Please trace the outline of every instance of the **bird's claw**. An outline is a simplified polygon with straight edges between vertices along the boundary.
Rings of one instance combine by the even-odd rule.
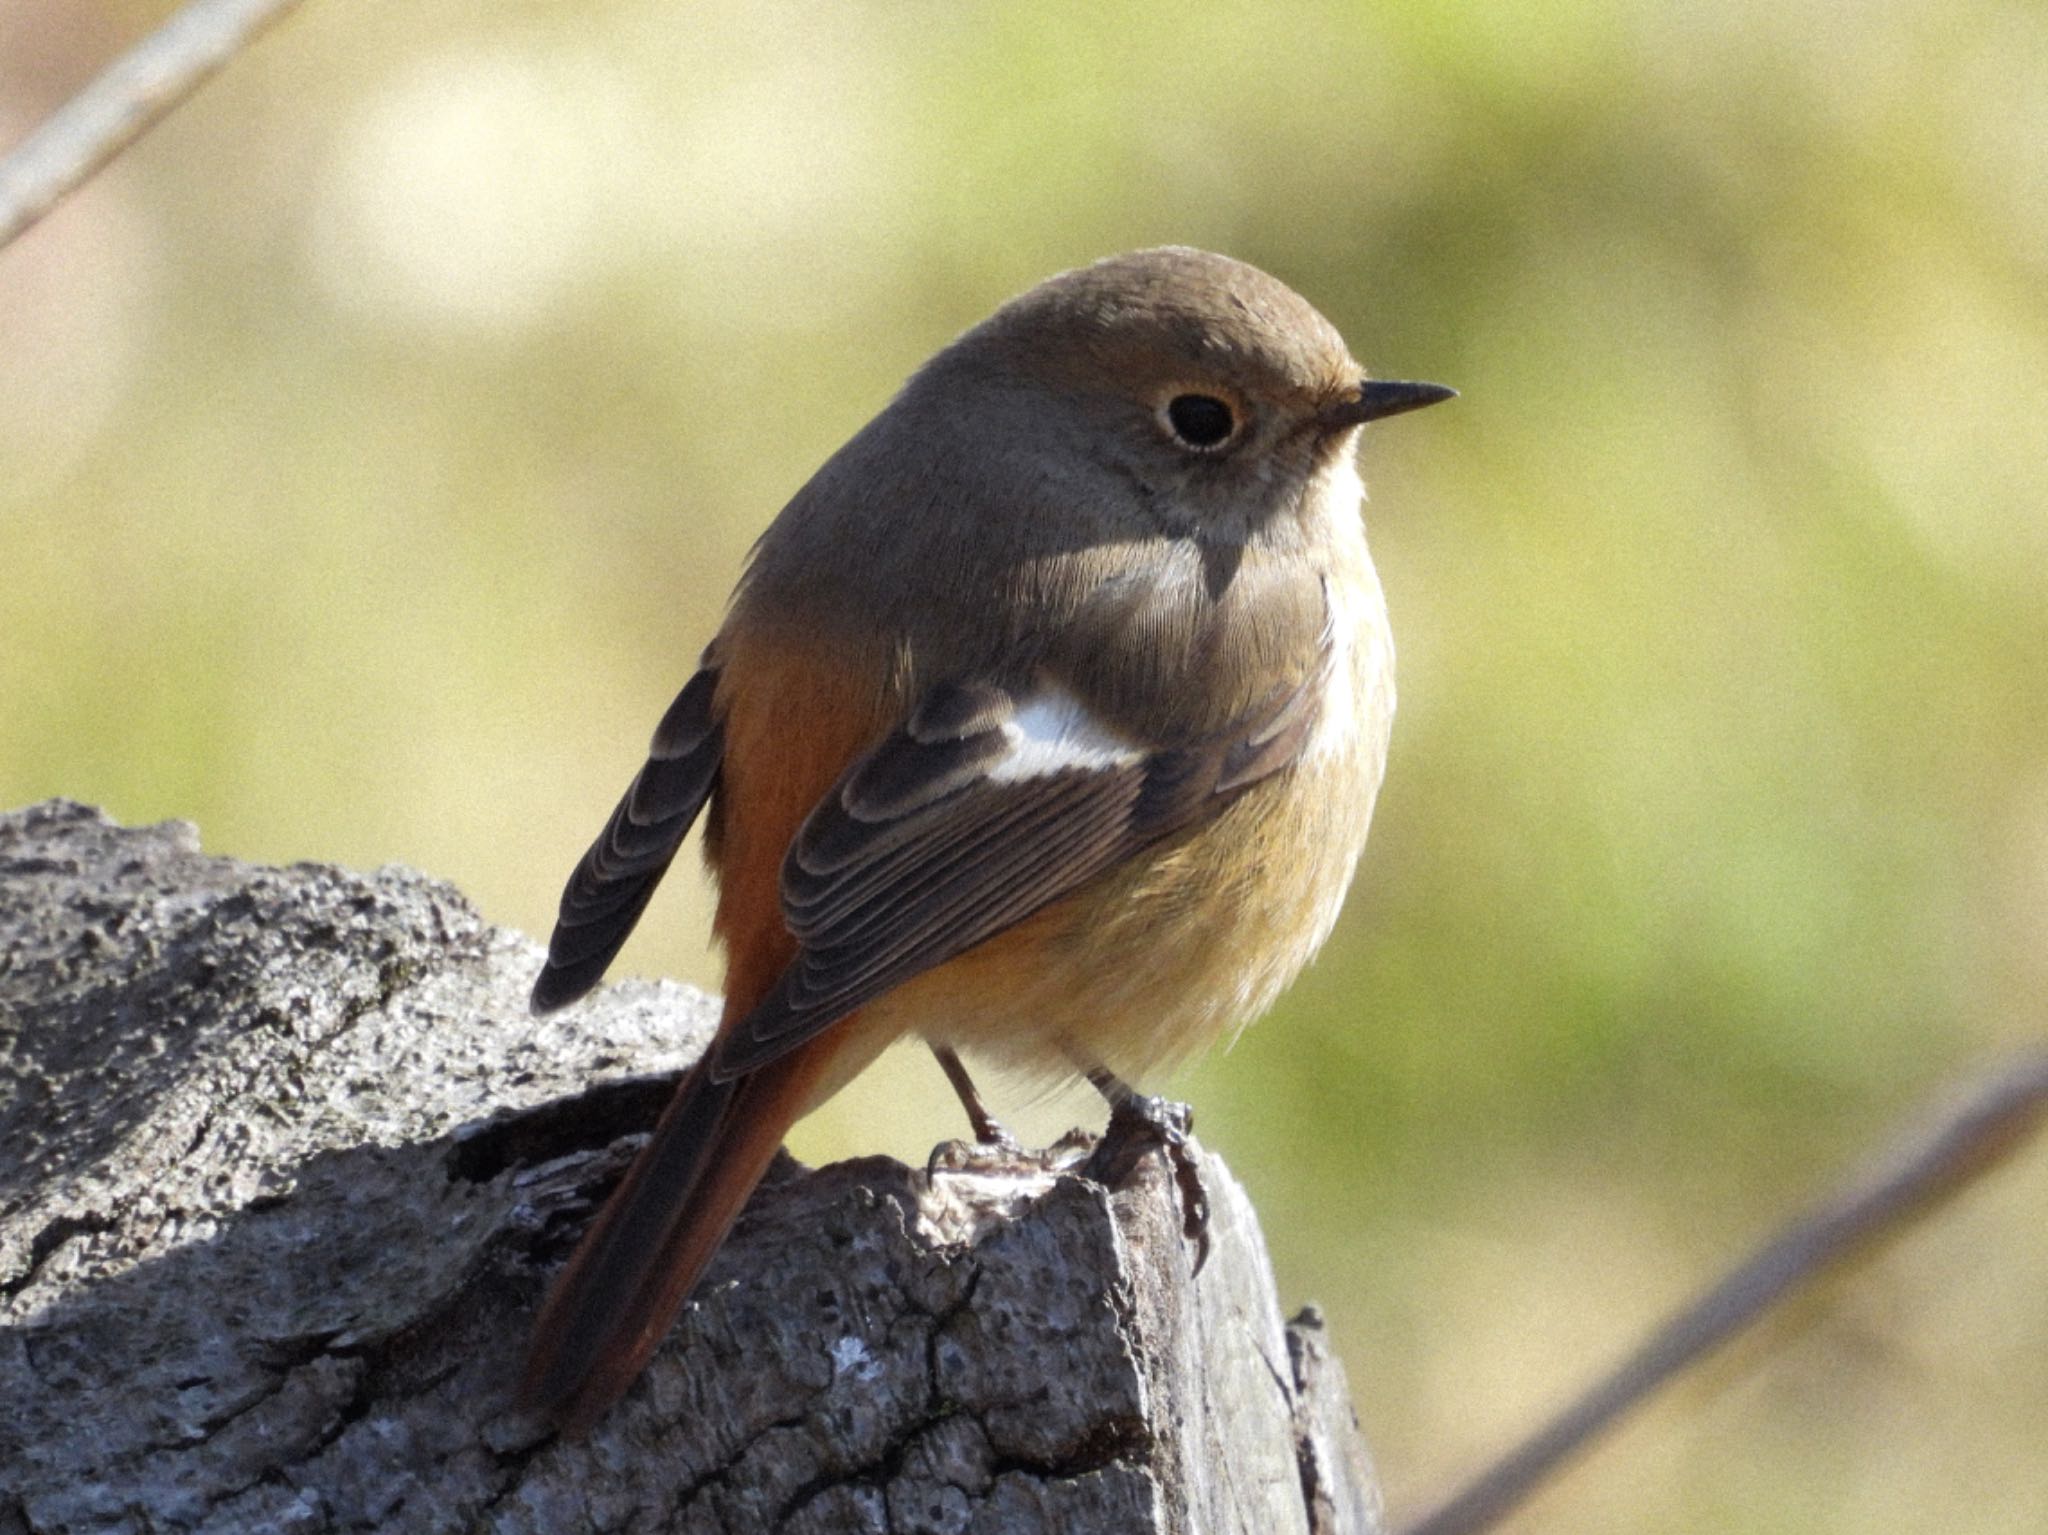
[[[1188,1105],[1151,1095],[1132,1093],[1114,1100],[1107,1129],[1083,1168],[1084,1174],[1105,1187],[1119,1188],[1126,1184],[1145,1155],[1157,1149],[1166,1159],[1179,1193],[1183,1217],[1183,1233],[1195,1246],[1193,1272],[1198,1275],[1209,1257],[1210,1203],[1201,1172],[1199,1154],[1192,1138],[1193,1113]]]
[[[1030,1153],[1006,1128],[991,1120],[986,1127],[978,1127],[972,1140],[955,1139],[938,1143],[927,1158],[926,1177],[942,1172],[959,1172],[990,1164],[1011,1164],[1032,1159],[1039,1154]]]

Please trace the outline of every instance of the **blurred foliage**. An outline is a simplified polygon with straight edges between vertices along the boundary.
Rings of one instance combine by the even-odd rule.
[[[1403,710],[1375,837],[1338,940],[1275,1016],[1177,1084],[1261,1203],[1285,1294],[1328,1307],[1397,1507],[1413,1507],[1573,1385],[1968,1065],[2039,1032],[2048,968],[2048,540],[2048,12],[2027,0],[1429,5],[524,4],[307,7],[0,263],[0,803],[65,793],[132,820],[191,818],[215,850],[255,859],[411,863],[460,883],[492,918],[544,932],[558,886],[712,627],[749,541],[793,488],[936,346],[1038,276],[1112,250],[1173,240],[1223,249],[1280,274],[1330,314],[1376,371],[1455,382],[1462,403],[1370,434],[1371,531],[1401,641]],[[1689,1385],[1541,1499],[1525,1530],[2026,1531],[2047,1528],[2048,1171],[2039,1152]],[[14,0],[0,12],[0,126],[11,138],[169,7]],[[960,1125],[929,1062],[902,1051],[799,1133],[805,1154],[922,1150]],[[680,876],[626,964],[714,983],[701,882]],[[1095,1107],[1066,1098],[1024,1115],[1040,1135]]]

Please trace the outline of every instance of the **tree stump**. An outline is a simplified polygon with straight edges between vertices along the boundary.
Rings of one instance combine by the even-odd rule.
[[[0,1533],[721,1531],[1363,1535],[1380,1529],[1377,1496],[1339,1368],[1312,1313],[1283,1327],[1254,1213],[1217,1158],[1207,1158],[1215,1252],[1196,1280],[1171,1182],[1154,1163],[1113,1194],[1077,1174],[1085,1137],[1023,1157],[948,1145],[922,1170],[875,1157],[813,1171],[778,1163],[642,1380],[587,1437],[567,1440],[508,1404],[527,1326],[546,1284],[716,1019],[713,999],[675,984],[621,983],[563,1014],[536,1021],[523,1003],[541,954],[528,938],[486,925],[456,891],[404,869],[263,868],[203,855],[189,825],[123,829],[84,806],[55,801],[0,818]]]

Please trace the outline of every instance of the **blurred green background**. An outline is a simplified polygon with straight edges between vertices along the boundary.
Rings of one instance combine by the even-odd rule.
[[[750,539],[811,470],[935,347],[1037,277],[1116,249],[1181,240],[1266,266],[1324,308],[1375,372],[1456,383],[1462,402],[1369,434],[1370,530],[1401,644],[1402,711],[1374,838],[1337,940],[1273,1017],[1175,1083],[1261,1206],[1286,1299],[1326,1305],[1397,1511],[1425,1503],[1971,1066],[2040,1035],[2048,964],[2048,11],[2032,0],[1731,0],[1719,5],[690,4],[308,5],[0,263],[0,805],[69,794],[132,822],[191,818],[211,849],[252,859],[409,863],[462,885],[492,919],[544,933],[559,886],[712,628]],[[2029,1531],[2048,1527],[2048,1158],[2037,1152],[1669,1397],[1513,1526],[1527,1531]],[[10,140],[170,6],[15,0],[0,8],[0,129]],[[924,1151],[962,1126],[928,1059],[901,1051],[798,1133],[801,1155]],[[702,880],[680,874],[623,967],[714,982]],[[1084,1096],[1030,1108],[1033,1134],[1101,1116]]]

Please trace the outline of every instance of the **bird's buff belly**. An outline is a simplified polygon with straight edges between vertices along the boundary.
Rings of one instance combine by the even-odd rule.
[[[1376,677],[1341,722],[1346,738],[1253,790],[1200,830],[1162,844],[997,937],[870,1005],[863,1020],[888,1036],[910,1031],[1027,1075],[1066,1078],[1079,1066],[1102,1064],[1128,1079],[1142,1080],[1231,1034],[1264,1011],[1321,947],[1337,917],[1365,838],[1381,769],[1390,690]]]

